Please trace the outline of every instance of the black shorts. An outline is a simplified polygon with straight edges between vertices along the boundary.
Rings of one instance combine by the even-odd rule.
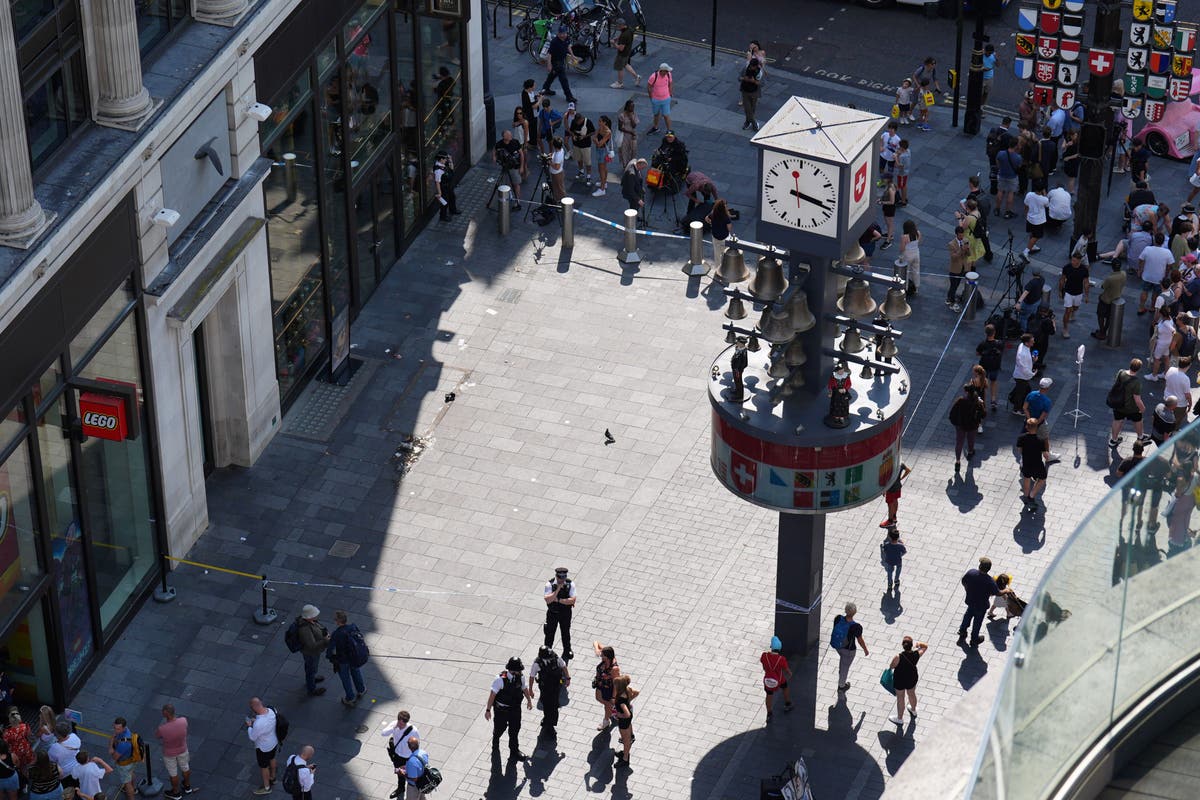
[[[882,204],[882,213],[885,218],[892,218],[895,216],[896,206],[893,204]]]
[[[788,688],[788,682],[784,679],[777,687],[773,688],[767,687],[764,683],[764,690],[767,695],[773,695],[776,691],[780,690],[784,690]]]
[[[618,716],[617,720],[617,725],[620,730],[630,729],[632,718],[619,718]]]
[[[1047,478],[1047,468],[1045,463],[1040,458],[1037,461],[1029,465],[1022,464],[1021,471],[1021,477],[1036,480],[1041,480]]]
[[[255,752],[257,764],[260,768],[269,768],[272,760],[276,759],[277,747],[265,752],[256,748]]]
[[[1134,423],[1140,422],[1143,420],[1143,416],[1142,412],[1135,411],[1133,412],[1127,412],[1120,410],[1113,410],[1113,417],[1116,422],[1117,421],[1127,420]]]
[[[1043,238],[1045,231],[1045,223],[1032,223],[1027,221],[1026,226],[1026,230],[1032,237],[1039,238]]]
[[[613,685],[603,686],[598,686],[598,690],[603,701],[608,702],[613,700],[614,694]]]

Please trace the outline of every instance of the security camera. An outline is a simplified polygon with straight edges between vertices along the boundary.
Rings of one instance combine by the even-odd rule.
[[[260,123],[266,121],[272,113],[272,108],[265,104],[257,102],[248,107],[246,112],[248,116]]]
[[[180,213],[173,209],[163,208],[154,215],[153,220],[154,224],[168,228],[172,227],[180,220]]]

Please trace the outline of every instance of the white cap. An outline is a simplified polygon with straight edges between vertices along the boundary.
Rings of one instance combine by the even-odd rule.
[[[1039,382],[1039,388],[1044,389],[1050,388],[1053,384],[1052,378],[1047,377],[1043,377]]]

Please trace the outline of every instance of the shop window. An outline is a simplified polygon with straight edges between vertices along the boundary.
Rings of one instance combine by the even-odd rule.
[[[44,601],[39,600],[27,615],[0,644],[0,671],[4,676],[3,680],[9,684],[18,703],[27,706],[51,704],[54,698],[48,639],[46,632]]]
[[[6,416],[0,419],[0,451],[5,450],[12,440],[24,432],[24,416],[22,412],[22,408],[19,404],[11,409]]]
[[[388,44],[388,16],[381,13],[368,29],[359,31],[358,38],[349,43],[345,78],[348,132],[350,139],[350,160],[353,181],[354,171],[365,164],[381,145],[388,141],[392,128],[392,75]]]
[[[277,132],[281,135],[277,147],[283,152],[293,152],[295,148],[293,121],[301,114],[308,111],[312,93],[309,73],[307,68],[286,94],[274,100],[272,114],[265,122],[261,123],[259,129],[261,140],[265,142],[274,140]],[[281,168],[285,164],[277,162],[274,167]]]
[[[25,115],[32,167],[37,170],[87,119],[82,51],[77,51],[62,61],[61,65],[25,96]]]
[[[131,601],[145,578],[155,566],[155,527],[150,486],[148,421],[143,402],[136,319],[130,313],[81,372],[83,377],[132,384],[137,389],[141,434],[138,438],[115,441],[91,436],[82,443],[79,476],[86,508],[85,528],[90,545],[102,626],[106,631]]]
[[[60,627],[62,632],[63,658],[68,684],[77,678],[94,653],[91,619],[91,605],[76,488],[71,473],[71,452],[63,399],[61,398],[47,409],[37,426],[38,448],[42,466],[41,480],[46,501],[48,531],[51,545],[54,590],[58,598]]]
[[[315,153],[316,138],[311,100],[290,110],[291,119],[276,131],[274,140],[263,149],[276,165],[264,180],[264,190],[271,269],[276,364],[281,396],[286,399],[300,386],[303,378],[324,349],[326,324]],[[306,87],[309,81],[306,75],[301,81]]]
[[[11,0],[10,4],[11,8],[12,21],[16,40],[19,41],[31,32],[54,10],[55,4],[54,0]]]
[[[10,454],[0,466],[0,619],[5,620],[25,598],[35,582],[43,573],[36,550],[37,539],[33,477],[27,440]]]
[[[326,251],[329,260],[330,302],[335,314],[350,303],[350,288],[346,199],[346,182],[343,165],[342,83],[340,70],[336,70],[323,81],[322,117],[325,122],[324,190],[323,207],[325,215]]]
[[[185,0],[135,0],[140,50],[143,56],[151,50],[173,30],[178,28],[190,19]]]
[[[360,33],[364,30],[371,27],[374,20],[382,15],[386,8],[385,0],[366,0],[354,13],[343,29],[344,41],[349,43],[357,39]],[[378,40],[379,45],[386,48],[386,38]],[[348,53],[352,49],[352,45],[346,48]]]
[[[399,106],[397,112],[401,173],[401,209],[404,236],[413,230],[421,203],[419,198],[422,182],[420,176],[420,133],[418,123],[418,89],[416,81],[416,66],[413,15],[406,13],[396,12],[395,16],[395,41],[394,66],[396,73]]]
[[[46,399],[50,397],[61,383],[63,378],[61,359],[56,357],[49,367],[42,374],[32,388],[33,399],[35,408],[40,408]]]
[[[422,132],[424,153],[428,164],[432,164],[436,152],[444,150],[451,155],[457,167],[464,162],[463,119],[464,114],[463,101],[464,86],[458,22],[431,18],[418,18],[420,41],[421,66],[418,78],[423,104]],[[431,186],[425,200],[432,202],[433,193]],[[426,169],[427,181],[432,181],[432,169]]]
[[[72,364],[78,365],[87,359],[89,353],[99,347],[107,331],[131,309],[135,299],[131,280],[126,280],[105,302],[70,343],[69,352]],[[112,377],[124,380],[131,378],[114,375]]]

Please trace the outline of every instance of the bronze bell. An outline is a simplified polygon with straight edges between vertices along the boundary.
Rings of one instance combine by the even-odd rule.
[[[784,360],[787,365],[791,367],[797,367],[806,363],[807,359],[803,346],[803,342],[798,336],[787,345],[784,355]]]
[[[774,311],[769,305],[763,312],[759,325],[760,337],[773,344],[782,344],[791,340],[795,335],[790,322],[789,314],[785,311]]]
[[[730,300],[724,315],[731,320],[741,320],[747,317],[747,312],[744,303],[740,297],[734,296]]]
[[[797,334],[810,330],[815,326],[816,321],[808,307],[806,292],[801,291],[795,291],[789,301],[787,307],[792,328]]]
[[[746,349],[750,352],[759,352],[761,348],[759,341],[757,336],[751,335]]]
[[[885,336],[882,342],[877,349],[876,355],[881,359],[889,360],[898,354],[898,350],[893,336]]]
[[[779,347],[774,349],[770,366],[767,373],[769,377],[778,379],[785,378],[789,375],[790,371],[783,353]]]
[[[847,283],[843,296],[837,303],[838,308],[848,316],[856,318],[872,315],[877,308],[877,304],[871,296],[869,283],[864,278],[851,278]]]
[[[725,342],[728,344],[734,344],[736,341],[736,336],[735,331],[731,329],[727,332],[727,336],[725,338]]]
[[[856,242],[848,252],[844,253],[840,260],[843,266],[851,266],[859,264],[867,258],[866,254],[861,245]]]
[[[880,311],[890,319],[897,320],[907,319],[913,311],[907,302],[905,289],[898,287],[888,288],[886,297]]]
[[[856,328],[848,328],[844,334],[840,348],[843,352],[850,353],[858,353],[865,349],[865,344]]]
[[[722,257],[721,263],[716,274],[716,278],[726,284],[740,283],[748,279],[751,274],[745,264],[744,258],[740,250],[731,247],[726,249]]]
[[[782,264],[776,259],[769,256],[763,256],[757,262],[755,275],[748,288],[749,292],[758,300],[762,302],[772,302],[781,296],[787,287]]]
[[[803,387],[805,382],[802,371],[798,370],[794,370],[791,374],[786,384],[793,389]]]

